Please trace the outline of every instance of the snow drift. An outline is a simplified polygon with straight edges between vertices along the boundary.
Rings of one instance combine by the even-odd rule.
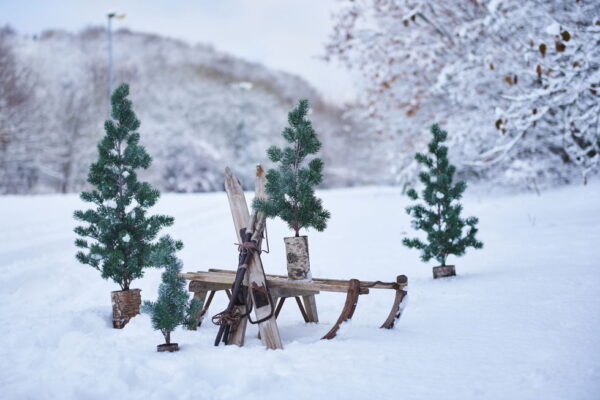
[[[75,195],[7,196],[0,198],[0,323],[3,327],[3,345],[0,351],[0,390],[4,399],[104,399],[116,396],[128,399],[318,399],[520,399],[596,399],[600,390],[600,315],[598,261],[600,184],[596,180],[587,187],[566,187],[543,194],[489,195],[484,188],[471,188],[464,197],[466,213],[479,216],[483,248],[455,261],[459,277],[434,282],[430,266],[418,261],[418,252],[404,248],[399,241],[410,232],[409,218],[402,210],[409,203],[397,190],[378,187],[322,191],[318,194],[333,214],[327,232],[310,232],[312,274],[332,278],[391,279],[402,272],[409,277],[409,303],[399,324],[392,331],[377,329],[387,315],[393,299],[389,291],[375,291],[360,298],[354,318],[330,341],[318,340],[338,318],[345,296],[327,292],[317,296],[320,324],[304,324],[294,304],[286,304],[278,321],[285,350],[267,352],[256,337],[256,327],[249,327],[246,347],[213,347],[216,328],[208,321],[197,331],[176,330],[172,337],[182,348],[176,355],[155,352],[163,337],[152,329],[148,315],[136,316],[123,331],[111,328],[110,292],[116,286],[101,279],[95,269],[76,263],[72,211],[83,206]],[[181,253],[186,272],[213,267],[233,267],[237,261],[234,230],[224,192],[205,194],[167,194],[159,201],[155,212],[173,214],[177,220],[169,232],[187,245]],[[266,273],[286,273],[282,237],[289,232],[279,221],[269,224],[271,253],[262,257]],[[132,285],[142,289],[143,299],[156,299],[161,270],[152,270]],[[208,315],[224,310],[226,299],[218,293]],[[362,234],[350,235],[358,225]]]

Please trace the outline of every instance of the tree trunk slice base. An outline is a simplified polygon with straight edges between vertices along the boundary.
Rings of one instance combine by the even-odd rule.
[[[453,265],[450,265],[446,266],[438,266],[433,268],[433,275],[434,279],[446,277],[455,276],[456,275],[455,266]]]
[[[301,236],[297,237],[288,237],[284,238],[286,248],[287,262],[288,277],[293,280],[305,280],[311,278],[310,271],[310,265],[308,245],[308,240],[307,236]]]
[[[157,346],[157,352],[172,352],[179,351],[179,348],[178,343],[173,343],[169,344],[162,344]]]
[[[141,297],[141,289],[131,289],[124,291],[115,291],[111,292],[111,296],[113,313],[113,327],[116,329],[121,329],[128,323],[130,319],[134,317],[140,313]]]

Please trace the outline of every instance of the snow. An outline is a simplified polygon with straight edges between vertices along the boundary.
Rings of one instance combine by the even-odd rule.
[[[546,31],[547,34],[552,35],[556,35],[560,34],[560,24],[556,22],[554,22],[548,26],[545,31]]]
[[[257,338],[255,326],[249,328],[246,347],[213,347],[216,328],[207,320],[197,332],[179,329],[172,335],[182,351],[171,354],[157,353],[155,347],[162,342],[162,334],[152,330],[148,315],[136,316],[124,330],[111,329],[110,291],[118,286],[101,279],[96,269],[76,263],[72,211],[83,206],[76,195],[10,196],[0,197],[0,323],[4,330],[0,355],[0,396],[4,399],[104,399],[116,396],[127,399],[367,399],[597,399],[600,392],[600,315],[598,262],[600,182],[594,181],[586,186],[571,186],[535,194],[494,194],[486,187],[470,188],[464,196],[464,214],[480,217],[480,237],[486,247],[449,262],[456,264],[459,277],[433,281],[430,266],[419,262],[417,251],[402,247],[401,237],[413,234],[408,216],[402,211],[409,201],[394,188],[375,187],[321,191],[325,207],[333,213],[328,230],[322,233],[309,232],[312,272],[317,277],[393,280],[398,273],[409,276],[409,304],[395,330],[378,329],[392,305],[393,293],[375,290],[360,298],[353,321],[344,325],[333,341],[318,340],[334,323],[344,303],[343,294],[321,293],[317,298],[321,323],[305,325],[293,301],[286,303],[278,322],[285,347],[284,351],[266,351]],[[236,263],[235,239],[225,193],[163,195],[154,211],[174,215],[177,222],[168,232],[187,244],[180,254],[188,271],[217,267],[231,267]],[[271,253],[262,256],[267,273],[285,273],[282,236],[290,235],[283,222],[269,223]],[[132,286],[142,290],[143,299],[155,300],[161,271],[150,270]],[[225,295],[218,293],[208,315],[212,315],[226,307]]]

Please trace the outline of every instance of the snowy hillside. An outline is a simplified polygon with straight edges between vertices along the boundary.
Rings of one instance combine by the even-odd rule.
[[[347,170],[341,167],[348,157],[348,153],[339,151],[349,127],[341,122],[341,111],[324,103],[319,93],[301,78],[228,55],[203,44],[190,45],[185,42],[156,35],[119,30],[113,34],[115,75],[113,90],[121,82],[129,82],[135,111],[142,123],[140,130],[142,141],[155,161],[146,178],[161,190],[180,192],[219,190],[222,186],[222,172],[225,165],[232,165],[251,172],[257,159],[267,160],[265,150],[271,145],[279,143],[288,112],[300,98],[309,98],[313,111],[311,118],[323,143],[323,158],[328,165],[326,185],[347,184]],[[96,157],[96,145],[103,134],[103,124],[108,115],[107,74],[107,42],[105,29],[92,27],[77,33],[51,30],[34,37],[26,37],[6,29],[0,29],[0,145],[0,193],[76,192],[84,186],[89,165]],[[244,182],[252,182],[252,177],[241,175]]]
[[[317,296],[321,324],[305,325],[293,304],[286,304],[278,321],[285,348],[281,351],[266,351],[256,337],[256,327],[250,326],[246,348],[212,346],[217,329],[208,321],[196,332],[177,329],[172,336],[182,350],[172,354],[155,352],[163,336],[152,330],[148,315],[137,316],[124,330],[111,329],[110,291],[116,286],[101,279],[96,271],[75,261],[73,210],[82,206],[76,195],[6,196],[0,199],[0,322],[3,328],[3,345],[0,351],[1,399],[234,399],[561,399],[597,399],[600,392],[600,314],[598,261],[600,234],[600,182],[594,181],[587,186],[567,187],[537,194],[491,195],[486,188],[473,188],[465,194],[465,214],[480,216],[480,236],[485,248],[449,262],[457,264],[458,277],[441,281],[431,279],[431,266],[420,263],[417,252],[404,248],[399,240],[412,229],[403,210],[408,201],[395,189],[379,187],[321,191],[325,206],[333,213],[329,229],[323,233],[309,232],[313,275],[319,277],[393,280],[401,272],[409,277],[409,304],[398,326],[390,331],[378,329],[392,305],[392,294],[374,290],[367,296],[361,296],[353,321],[343,326],[334,341],[318,340],[336,320],[345,300],[342,294],[324,293]],[[233,228],[225,194],[166,194],[155,209],[176,217],[171,233],[187,245],[181,253],[187,271],[234,265],[237,258]],[[262,257],[267,273],[285,273],[282,237],[288,234],[280,222],[269,224],[271,253]],[[155,299],[161,271],[150,271],[132,286],[141,288],[144,299]],[[220,292],[208,313],[212,315],[225,307],[225,298]]]

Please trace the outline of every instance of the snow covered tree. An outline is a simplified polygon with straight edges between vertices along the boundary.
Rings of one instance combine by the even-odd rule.
[[[349,0],[337,13],[334,30],[326,50],[328,59],[338,60],[363,76],[363,89],[354,112],[373,121],[372,129],[393,140],[382,145],[379,153],[388,159],[400,180],[412,179],[417,168],[405,157],[396,157],[400,150],[424,148],[422,127],[434,119],[441,121],[456,134],[451,138],[457,159],[458,174],[472,178],[492,178],[502,183],[532,186],[570,181],[579,173],[584,179],[598,170],[600,155],[594,139],[598,134],[600,54],[600,3],[591,1],[489,0],[471,2],[411,0],[367,0],[358,2]]]
[[[480,2],[459,2],[444,0],[433,2],[422,0],[369,0],[360,2],[348,0],[345,7],[341,7],[335,16],[335,24],[326,49],[326,59],[339,61],[349,68],[357,71],[363,78],[363,91],[357,111],[376,121],[373,128],[380,133],[398,133],[399,126],[406,130],[406,124],[410,125],[409,130],[421,130],[421,122],[431,120],[432,116],[450,108],[444,106],[444,99],[432,95],[435,82],[443,66],[461,56],[461,46],[454,33],[457,29],[483,15],[485,8]],[[402,121],[401,125],[396,124],[398,120]]]
[[[599,148],[595,145],[596,139],[600,134],[600,45],[600,4],[596,2],[561,1],[558,6],[540,1],[526,2],[517,9],[512,5],[500,5],[494,12],[494,23],[489,26],[491,36],[500,31],[510,31],[533,22],[537,27],[522,52],[525,56],[520,63],[520,68],[514,68],[513,86],[520,88],[505,96],[505,105],[499,110],[497,124],[500,131],[504,133],[500,146],[504,153],[511,145],[521,149],[529,149],[531,154],[541,147],[558,162],[572,164],[578,169],[585,183],[589,174],[597,170],[600,161]],[[517,85],[517,75],[524,85]]]
[[[424,127],[430,125],[433,120],[444,120],[457,111],[446,97],[436,93],[436,83],[441,70],[463,55],[463,49],[455,33],[463,24],[467,24],[481,16],[486,8],[479,2],[459,2],[444,0],[433,2],[422,0],[377,0],[355,1],[347,0],[334,16],[335,24],[326,49],[326,59],[338,61],[362,78],[358,83],[360,91],[353,113],[361,120],[369,121],[372,141],[379,140],[379,147],[370,152],[378,154],[377,159],[384,159],[388,170],[383,172],[384,176],[394,175],[394,180],[404,183],[413,179],[418,169],[409,155],[426,146]]]
[[[40,154],[39,139],[33,132],[34,121],[38,120],[32,115],[36,109],[33,103],[35,96],[36,77],[31,70],[31,65],[19,59],[15,48],[19,44],[15,33],[9,27],[2,27],[0,31],[0,193],[28,193],[39,179],[40,170],[37,158]]]
[[[599,96],[596,89],[600,83],[600,50],[597,43],[600,38],[600,3],[584,1],[561,1],[555,2],[507,0],[488,4],[486,18],[464,28],[461,39],[469,53],[442,72],[443,80],[439,87],[446,93],[453,93],[452,103],[457,107],[486,117],[482,118],[470,113],[459,117],[464,120],[472,120],[463,128],[476,134],[482,127],[486,134],[475,138],[478,143],[466,165],[482,171],[497,171],[508,180],[522,179],[531,182],[566,182],[580,175],[585,183],[588,176],[598,170],[599,158],[595,138],[600,132],[597,116],[600,112]],[[469,71],[468,76],[461,76],[460,71]],[[493,124],[495,133],[489,129]]]
[[[172,225],[174,221],[172,217],[161,215],[147,216],[148,209],[157,203],[160,193],[148,183],[138,181],[136,170],[147,169],[151,163],[151,158],[143,147],[139,145],[140,135],[137,130],[141,124],[132,109],[132,103],[127,97],[129,93],[129,86],[123,83],[113,93],[111,99],[113,120],[107,120],[105,124],[105,135],[98,145],[98,160],[91,165],[87,181],[94,186],[94,190],[82,192],[80,196],[83,201],[95,205],[94,209],[75,211],[74,218],[87,224],[76,227],[75,232],[81,237],[76,240],[77,247],[81,248],[76,257],[81,263],[89,265],[101,272],[103,278],[112,280],[120,286],[123,291],[129,291],[132,280],[143,277],[144,268],[156,266],[153,262],[152,253],[161,248],[159,243],[153,242],[162,228]]]
[[[304,99],[299,101],[298,106],[288,113],[289,126],[283,129],[282,135],[291,146],[282,149],[276,146],[270,147],[267,152],[269,159],[273,162],[279,164],[277,168],[268,170],[266,176],[267,181],[266,188],[268,199],[254,199],[253,207],[271,217],[278,216],[285,221],[298,238],[300,229],[312,227],[319,231],[324,231],[331,214],[323,208],[322,201],[315,196],[314,187],[322,182],[323,177],[322,173],[324,164],[320,158],[312,158],[306,166],[306,157],[316,153],[322,148],[310,121],[306,117],[309,110],[309,101]]]
[[[478,221],[477,217],[461,218],[462,206],[458,201],[466,188],[466,183],[462,181],[454,182],[455,167],[448,162],[448,148],[442,144],[447,138],[447,133],[436,124],[431,127],[433,138],[428,146],[428,154],[417,153],[415,159],[420,165],[424,166],[429,170],[420,172],[419,179],[425,186],[422,192],[422,199],[426,204],[418,204],[407,207],[407,213],[413,217],[413,228],[424,231],[427,235],[426,243],[417,238],[403,238],[403,245],[421,250],[421,259],[426,262],[434,257],[444,268],[448,255],[454,255],[459,256],[463,255],[468,247],[482,248],[483,244],[475,238]],[[407,194],[413,201],[419,198],[415,189],[409,189]],[[468,227],[465,233],[464,227]]]
[[[194,298],[189,302],[185,279],[180,276],[182,269],[182,263],[175,255],[175,251],[182,249],[182,243],[178,242],[167,236],[160,239],[159,250],[153,253],[153,264],[165,268],[159,290],[158,298],[156,302],[145,301],[142,307],[142,312],[150,314],[154,329],[160,330],[165,339],[165,344],[158,347],[159,351],[163,350],[173,351],[178,349],[177,343],[171,343],[171,333],[178,325],[185,325],[189,327],[195,326],[198,322],[196,318],[202,305],[199,299]]]

